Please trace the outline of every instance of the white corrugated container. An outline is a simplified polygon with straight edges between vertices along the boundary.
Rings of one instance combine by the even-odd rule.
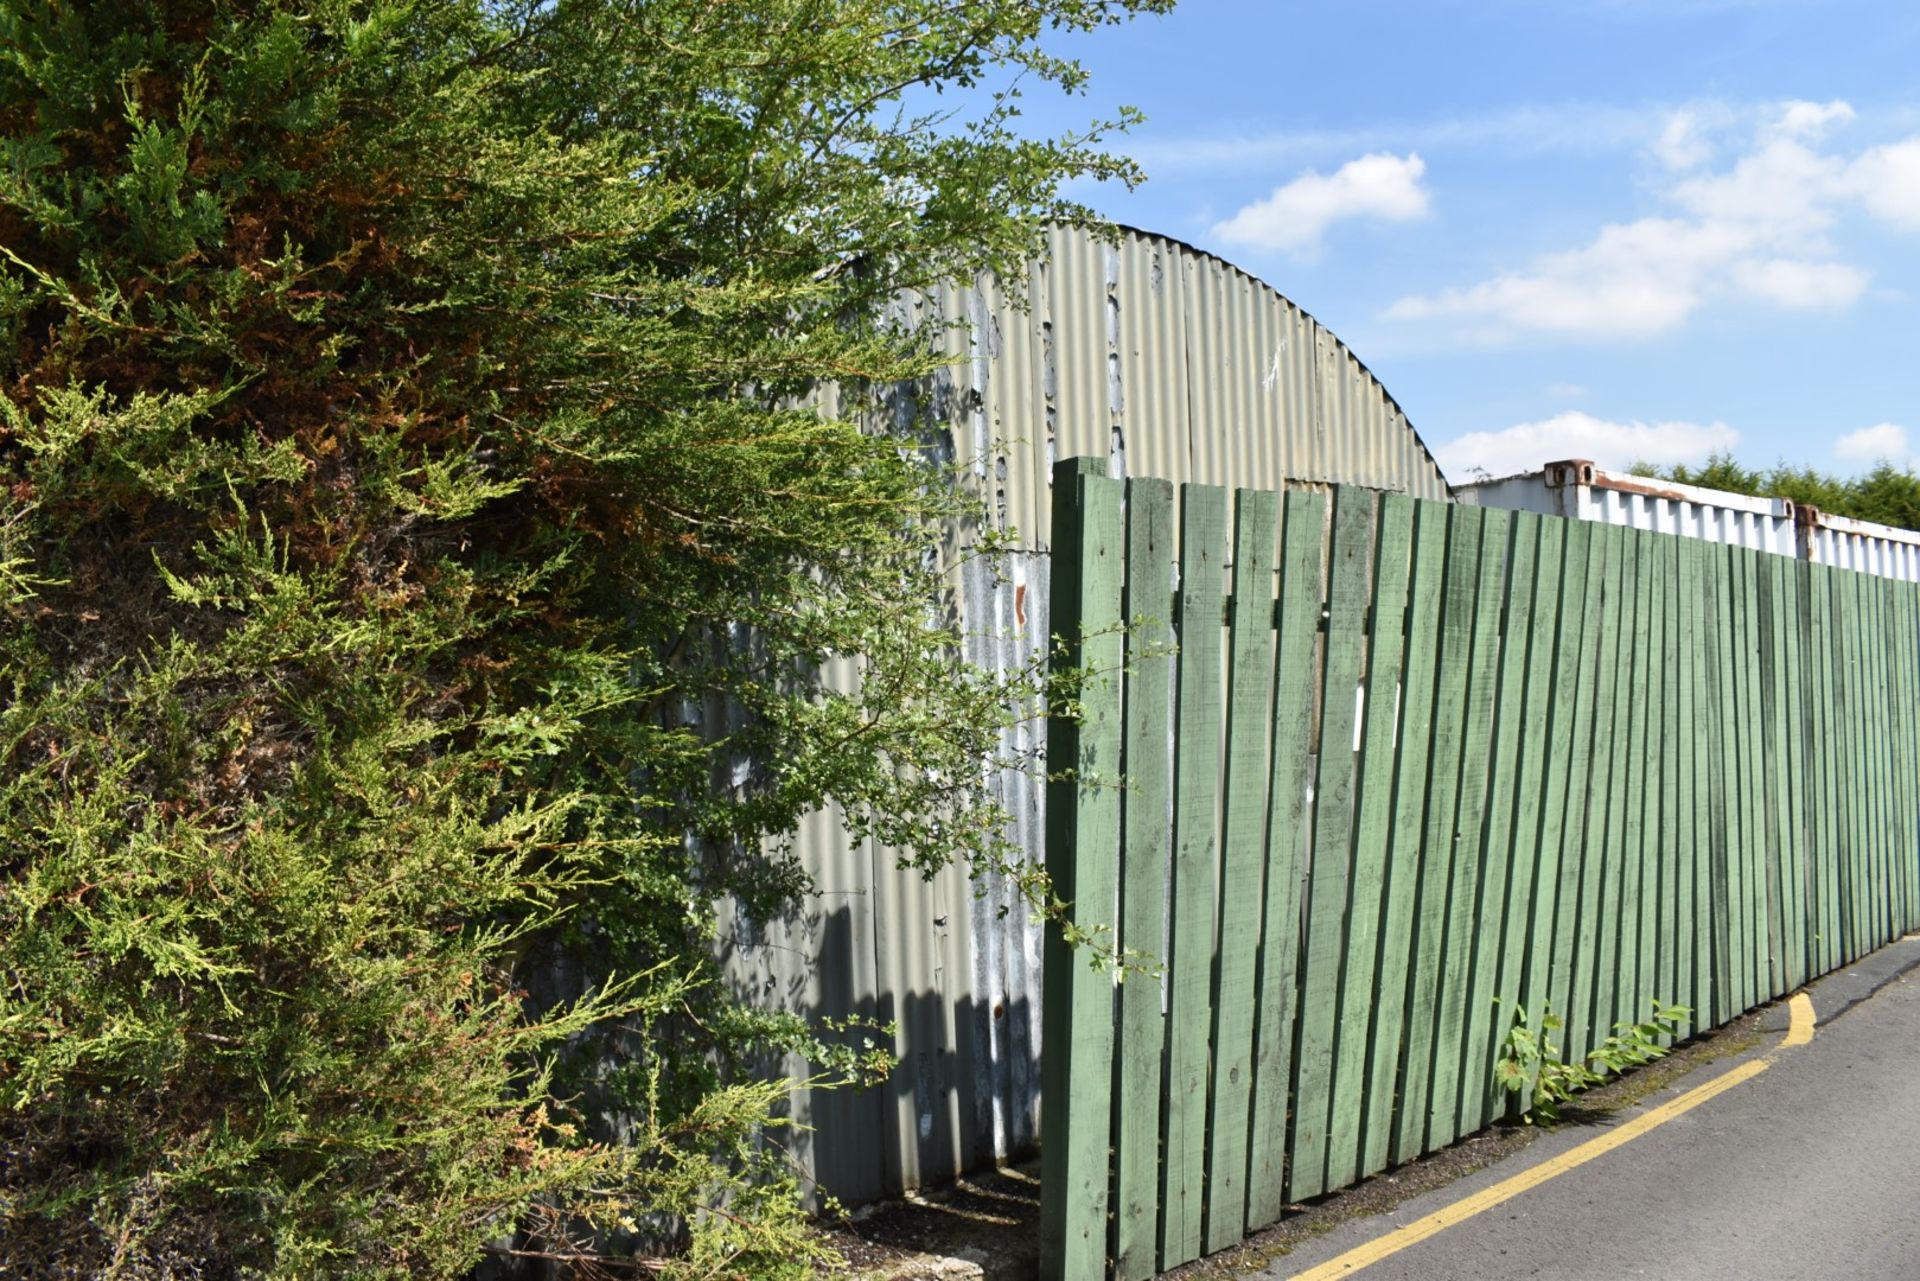
[[[1539,471],[1456,486],[1455,498],[1462,503],[1547,514],[1693,538],[1788,556],[1797,556],[1795,506],[1790,500],[1747,496],[1605,470],[1583,459],[1549,463]]]
[[[1801,508],[1799,529],[1802,557],[1815,563],[1850,569],[1907,582],[1920,581],[1920,533],[1894,527],[1828,514],[1806,507]]]

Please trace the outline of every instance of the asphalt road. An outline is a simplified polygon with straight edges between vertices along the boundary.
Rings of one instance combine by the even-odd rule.
[[[1877,960],[1885,986],[1861,1000],[1874,978],[1871,961],[1816,985],[1812,994],[1819,1019],[1811,1044],[1780,1050],[1778,1033],[1747,1058],[1772,1055],[1769,1069],[1603,1155],[1350,1275],[1369,1281],[1502,1281],[1508,1278],[1651,1278],[1678,1281],[1920,1281],[1920,969],[1905,969],[1920,953],[1920,943],[1909,939]],[[1596,1137],[1603,1127],[1565,1127],[1506,1161],[1378,1217],[1354,1221],[1278,1260],[1264,1277],[1289,1278]],[[1739,1066],[1739,1060],[1708,1065],[1610,1123],[1616,1125]]]

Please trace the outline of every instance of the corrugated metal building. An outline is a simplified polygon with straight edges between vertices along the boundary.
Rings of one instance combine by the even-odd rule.
[[[1350,483],[1427,498],[1449,498],[1445,478],[1397,404],[1344,344],[1274,289],[1222,260],[1170,239],[1123,228],[1113,243],[1079,229],[1055,228],[1015,299],[991,277],[897,300],[898,322],[942,337],[955,363],[930,381],[887,389],[882,428],[934,437],[980,490],[1001,530],[1017,530],[1016,550],[996,565],[969,562],[956,589],[972,662],[1006,669],[1045,653],[1050,464],[1057,458],[1106,455],[1115,474],[1261,488]],[[1038,1139],[1041,935],[1006,884],[975,885],[954,868],[928,879],[898,870],[888,849],[850,844],[833,815],[817,815],[800,834],[799,850],[818,890],[790,920],[759,922],[724,912],[721,945],[730,979],[753,999],[814,1017],[860,1015],[898,1023],[899,1069],[884,1087],[857,1092],[794,1090],[792,1152],[825,1190],[852,1204],[943,1180],[1032,1150]],[[1022,846],[1037,860],[1044,853],[1040,779],[1007,772],[996,780]],[[1043,727],[1036,720],[1015,731],[1006,748],[1023,756],[1040,752]],[[831,388],[819,403],[837,412]]]
[[[1920,581],[1920,533],[1824,513],[1782,498],[1760,498],[1601,469],[1584,459],[1548,463],[1541,470],[1457,486],[1455,493],[1460,502],[1601,522],[1748,548],[1907,581]]]

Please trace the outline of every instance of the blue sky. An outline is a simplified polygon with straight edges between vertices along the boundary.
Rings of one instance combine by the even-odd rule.
[[[1920,4],[1855,0],[1188,0],[1173,12],[1060,45],[1094,74],[1085,99],[1031,98],[1030,123],[1057,128],[1128,102],[1150,119],[1118,144],[1152,175],[1137,193],[1089,184],[1073,193],[1115,219],[1192,242],[1264,278],[1343,337],[1397,398],[1455,481],[1577,455],[1620,467],[1636,459],[1692,463],[1721,448],[1754,465],[1784,460],[1853,472],[1880,456],[1920,464]]]

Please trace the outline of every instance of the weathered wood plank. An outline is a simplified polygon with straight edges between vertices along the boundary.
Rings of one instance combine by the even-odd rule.
[[[1258,937],[1265,876],[1268,762],[1273,667],[1274,553],[1278,524],[1278,495],[1270,491],[1236,490],[1232,615],[1229,621],[1229,683],[1223,831],[1219,905],[1220,939],[1215,970],[1211,1117],[1209,1121],[1206,1236],[1210,1251],[1236,1243],[1245,1235],[1250,1105],[1254,1060],[1253,1031],[1256,985],[1254,948],[1231,943]]]
[[[1286,1205],[1285,1162],[1299,970],[1302,880],[1310,856],[1308,794],[1315,757],[1316,701],[1327,509],[1323,495],[1297,492],[1286,495],[1278,623],[1272,789],[1274,819],[1270,828],[1264,918],[1260,947],[1260,1004],[1256,1028],[1257,1054],[1248,1199],[1249,1226],[1258,1228],[1278,1220]]]
[[[1579,924],[1584,820],[1589,802],[1593,723],[1595,718],[1594,682],[1599,652],[1595,599],[1599,594],[1606,549],[1602,528],[1581,521],[1569,533],[1568,576],[1562,632],[1563,679],[1556,680],[1557,697],[1564,705],[1566,727],[1564,779],[1559,789],[1551,836],[1557,848],[1555,906],[1549,938],[1547,1004],[1565,1020],[1572,1006],[1572,971]],[[1566,623],[1574,623],[1574,634],[1569,638]]]
[[[1373,499],[1366,491],[1344,486],[1336,488],[1330,558],[1325,655],[1308,913],[1304,946],[1294,1091],[1295,1106],[1288,1185],[1290,1201],[1325,1192],[1340,971],[1345,955],[1345,921],[1354,804],[1356,700],[1370,591],[1369,570],[1374,531]]]
[[[1119,883],[1122,946],[1157,961],[1163,946],[1171,845],[1173,629],[1171,623],[1174,537],[1171,484],[1163,480],[1137,479],[1127,482],[1126,541],[1124,732],[1121,869]],[[1121,988],[1121,1021],[1116,1049],[1118,1107],[1115,1140],[1115,1275],[1122,1281],[1142,1281],[1156,1273],[1164,1042],[1161,980],[1151,974],[1130,972]]]
[[[1402,1162],[1425,1151],[1435,1052],[1436,1008],[1446,956],[1445,946],[1455,854],[1454,837],[1464,763],[1461,745],[1470,710],[1468,702],[1481,541],[1485,515],[1482,509],[1462,506],[1450,512],[1446,574],[1440,631],[1429,785],[1422,843],[1419,897],[1416,904],[1401,1073],[1400,1105],[1396,1120],[1394,1155]]]
[[[1362,736],[1349,898],[1346,962],[1341,986],[1329,1135],[1327,1187],[1342,1188],[1357,1180],[1362,1157],[1371,1016],[1376,1004],[1375,982],[1386,886],[1395,757],[1395,730],[1405,637],[1405,618],[1413,532],[1414,500],[1391,494],[1381,499],[1376,532]]]
[[[1589,629],[1595,652],[1591,666],[1583,669],[1581,691],[1592,690],[1593,707],[1586,765],[1574,784],[1583,795],[1585,809],[1581,826],[1570,834],[1570,849],[1578,851],[1577,903],[1570,946],[1568,999],[1564,1011],[1565,1055],[1569,1061],[1583,1060],[1596,1042],[1596,1006],[1600,965],[1611,959],[1608,942],[1603,935],[1609,870],[1608,823],[1612,784],[1613,746],[1617,730],[1623,585],[1624,527],[1604,526],[1594,534],[1599,556],[1599,574],[1592,586],[1597,596]]]
[[[1479,916],[1473,972],[1464,1007],[1465,1045],[1459,1092],[1460,1132],[1476,1130],[1491,1122],[1498,1092],[1491,1078],[1492,1063],[1511,1011],[1497,1001],[1514,999],[1501,985],[1518,969],[1509,959],[1516,918],[1514,896],[1524,903],[1531,880],[1531,868],[1516,876],[1513,831],[1521,772],[1522,739],[1532,610],[1538,573],[1539,517],[1515,513],[1508,522],[1506,571],[1500,585],[1505,609],[1499,620],[1498,678],[1489,741],[1489,785],[1481,823]]]
[[[1163,1269],[1198,1258],[1202,1251],[1215,917],[1215,863],[1218,844],[1224,571],[1227,547],[1227,493],[1216,486],[1188,485],[1182,489],[1178,677],[1175,734],[1175,789],[1167,1055],[1161,1230]]]
[[[1447,551],[1447,505],[1417,503],[1405,629],[1409,642],[1403,664],[1401,704],[1393,792],[1393,821],[1386,867],[1385,905],[1377,985],[1379,996],[1369,1040],[1370,1073],[1364,1126],[1362,1174],[1375,1174],[1391,1161],[1410,962],[1409,943],[1420,880],[1420,856],[1431,754],[1437,652],[1430,639],[1438,633]]]
[[[1632,915],[1626,909],[1630,889],[1636,891],[1633,903],[1637,908],[1637,864],[1630,868],[1630,849],[1627,839],[1628,784],[1631,767],[1629,752],[1636,731],[1643,733],[1635,704],[1635,635],[1638,601],[1638,568],[1633,530],[1616,528],[1609,558],[1609,578],[1617,634],[1609,679],[1601,684],[1611,687],[1606,735],[1605,812],[1600,834],[1599,909],[1595,935],[1599,947],[1590,985],[1588,1048],[1598,1044],[1622,1016],[1617,986],[1624,957],[1631,947]],[[1600,764],[1598,753],[1602,735],[1596,726],[1596,781]]]
[[[1614,972],[1615,996],[1611,1021],[1644,1017],[1651,999],[1651,859],[1649,853],[1648,806],[1658,793],[1656,766],[1658,762],[1660,678],[1653,657],[1658,635],[1655,621],[1657,564],[1650,547],[1651,534],[1637,530],[1629,536],[1634,626],[1628,647],[1629,667],[1625,679],[1629,708],[1620,853],[1623,860],[1618,961]]]
[[[1480,1010],[1469,1011],[1483,930],[1483,827],[1486,820],[1492,731],[1497,711],[1501,619],[1508,588],[1507,562],[1510,549],[1511,513],[1491,509],[1485,513],[1476,576],[1471,648],[1460,751],[1462,770],[1459,802],[1449,841],[1454,855],[1447,922],[1436,996],[1432,1077],[1429,1093],[1427,1147],[1443,1147],[1463,1133],[1461,1088],[1469,1057],[1469,1018],[1473,1034],[1483,1032],[1487,1024]]]
[[[1059,673],[1081,672],[1078,716],[1049,718],[1048,867],[1055,893],[1067,904],[1066,919],[1075,929],[1110,947],[1115,941],[1122,731],[1120,690],[1123,527],[1121,520],[1121,483],[1101,475],[1091,459],[1062,462],[1054,472],[1052,626],[1065,643]],[[1070,946],[1057,920],[1045,929],[1043,1108],[1042,1129],[1048,1167],[1042,1190],[1041,1266],[1048,1276],[1080,1278],[1105,1275],[1108,1258],[1108,1203],[1114,1033],[1111,977]]]

